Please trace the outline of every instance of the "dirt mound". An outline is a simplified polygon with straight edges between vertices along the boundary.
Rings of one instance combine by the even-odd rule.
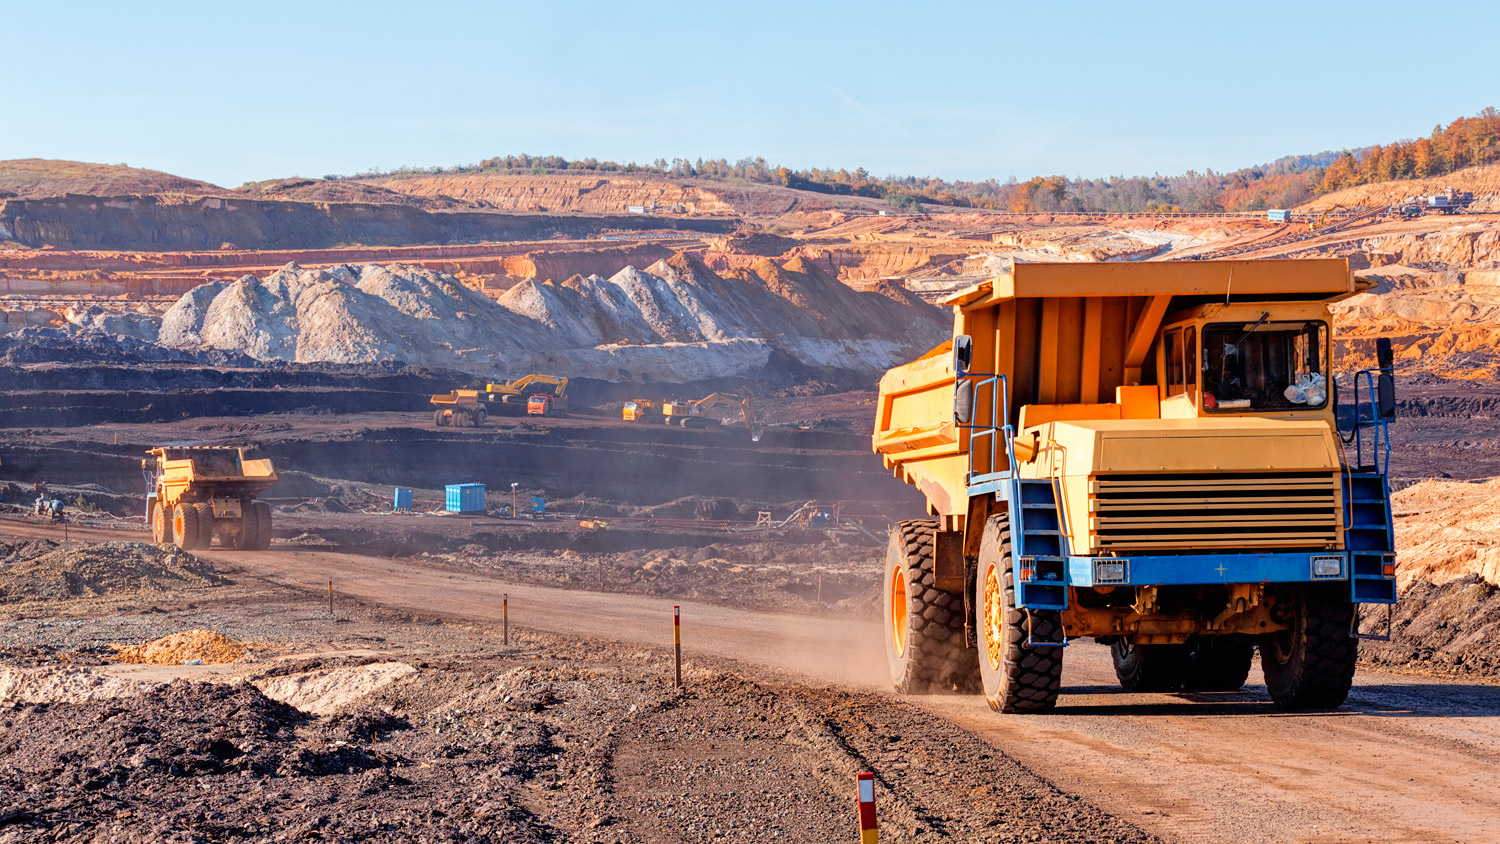
[[[134,695],[151,688],[153,684],[113,676],[85,668],[0,668],[0,703],[78,703]]]
[[[166,593],[184,589],[216,586],[224,582],[211,565],[175,548],[135,542],[109,542],[93,545],[54,547],[47,551],[39,542],[10,547],[9,557],[0,562],[0,604],[40,600],[61,600],[131,593]]]
[[[1475,575],[1493,585],[1500,585],[1500,512],[1496,511],[1495,502],[1500,499],[1500,478],[1477,482],[1427,480],[1393,494],[1398,556],[1398,584],[1403,591],[1418,583],[1440,584]]]
[[[243,352],[261,361],[367,363],[390,360],[483,372],[545,371],[615,381],[689,381],[763,372],[778,354],[805,368],[873,372],[925,351],[947,331],[941,312],[927,305],[856,291],[798,259],[783,267],[770,262],[734,277],[722,278],[697,259],[679,254],[640,270],[629,266],[609,278],[576,276],[562,283],[526,281],[492,300],[445,273],[404,265],[339,266],[314,270],[290,264],[268,277],[204,284],[183,296],[160,320],[160,344],[173,350]]]
[[[204,664],[223,664],[233,662],[243,656],[246,651],[246,646],[215,631],[197,629],[172,634],[147,643],[119,648],[115,657],[117,661],[125,663],[161,665],[176,665],[200,661]]]
[[[124,165],[110,165],[61,160],[22,159],[0,161],[0,196],[10,193],[20,198],[36,198],[74,194],[113,195],[171,193],[220,195],[230,192],[215,185],[153,170],[134,168]]]
[[[1377,664],[1445,673],[1493,677],[1500,676],[1500,588],[1473,573],[1439,584],[1419,581],[1401,593],[1392,621],[1391,642],[1362,642],[1360,658]],[[1385,607],[1370,605],[1361,609],[1361,629],[1367,632],[1385,632]]]
[[[414,364],[452,365],[457,357],[470,363],[493,364],[549,345],[542,328],[498,306],[449,275],[406,265],[340,266],[312,271],[290,263],[264,279],[248,276],[234,282],[212,282],[188,292],[163,316],[160,335],[162,344],[171,348],[241,350],[259,360],[353,363],[399,360]]]
[[[290,676],[283,676],[257,681],[258,687],[269,697],[313,714],[328,714],[359,701],[372,693],[417,672],[413,666],[400,662],[379,662],[365,665],[327,668]]]

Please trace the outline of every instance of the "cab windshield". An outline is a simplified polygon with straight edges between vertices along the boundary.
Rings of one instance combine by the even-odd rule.
[[[1328,328],[1325,322],[1271,322],[1264,315],[1259,322],[1212,323],[1203,328],[1201,350],[1202,403],[1205,410],[1215,412],[1258,410],[1279,411],[1317,409],[1326,406],[1328,398],[1327,373]]]

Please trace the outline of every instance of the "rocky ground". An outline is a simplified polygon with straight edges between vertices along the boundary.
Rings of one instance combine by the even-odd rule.
[[[494,625],[423,620],[370,607],[341,605],[333,618],[298,592],[213,571],[207,562],[142,547],[80,546],[52,550],[3,572],[8,583],[41,582],[125,555],[150,571],[192,570],[198,580],[100,583],[75,593],[4,593],[5,667],[0,672],[0,841],[616,841],[835,840],[854,834],[853,774],[876,771],[884,832],[895,841],[1151,841],[1151,835],[1053,787],[1005,755],[933,714],[868,693],[818,687],[693,657],[682,690],[672,686],[669,652],[515,629],[507,646]],[[211,628],[249,647],[234,663],[148,668],[116,665],[106,647],[197,628]]]

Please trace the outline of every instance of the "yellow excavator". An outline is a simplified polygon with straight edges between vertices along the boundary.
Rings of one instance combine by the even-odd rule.
[[[566,392],[569,380],[565,377],[532,373],[512,381],[486,384],[483,389],[458,389],[446,394],[432,395],[429,402],[435,406],[434,424],[439,427],[476,427],[484,425],[489,415],[526,415],[528,400],[532,395],[547,395],[550,399],[549,415],[566,416],[568,407]]]
[[[697,401],[665,401],[661,403],[660,412],[666,424],[684,427],[700,427],[706,425],[710,416],[707,411],[716,405],[723,403],[737,404],[743,419],[750,431],[754,442],[758,442],[763,434],[763,427],[759,421],[750,398],[734,394],[717,392]]]
[[[1349,210],[1348,206],[1341,204],[1336,204],[1324,210],[1315,218],[1309,217],[1308,224],[1309,230],[1314,230],[1322,228],[1328,224],[1328,218],[1333,212]]]

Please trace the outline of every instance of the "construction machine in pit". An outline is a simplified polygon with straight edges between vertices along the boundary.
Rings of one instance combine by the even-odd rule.
[[[1351,403],[1338,409],[1332,358],[1333,314],[1328,305],[1365,289],[1342,259],[1028,264],[947,298],[954,312],[953,338],[918,360],[890,370],[881,381],[872,445],[889,470],[924,493],[930,518],[901,522],[890,535],[884,579],[884,645],[893,682],[900,692],[982,691],[993,709],[1031,713],[1055,706],[1066,646],[1085,636],[1110,645],[1119,682],[1130,689],[1228,691],[1243,686],[1257,649],[1272,701],[1286,709],[1333,709],[1343,704],[1352,683],[1359,633],[1357,604],[1396,602],[1395,556],[1387,465],[1395,403],[1390,343],[1377,343],[1378,368],[1347,374],[1340,385]]]

